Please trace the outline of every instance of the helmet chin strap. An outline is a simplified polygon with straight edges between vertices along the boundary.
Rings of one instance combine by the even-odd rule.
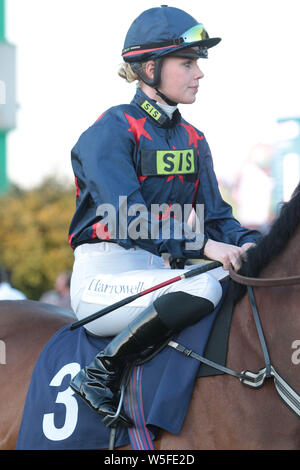
[[[157,95],[161,97],[168,105],[173,106],[177,106],[178,104],[170,99],[158,89],[161,79],[161,69],[162,65],[163,57],[162,57],[155,59],[155,63],[154,74],[153,79],[150,79],[144,72],[140,63],[132,63],[131,66],[132,68],[137,74],[142,81],[151,87],[155,89]]]
[[[173,101],[170,99],[164,94],[161,91],[160,92],[156,86],[155,91],[156,89],[156,94],[162,98],[168,105],[173,106],[177,106],[178,104],[178,103]]]

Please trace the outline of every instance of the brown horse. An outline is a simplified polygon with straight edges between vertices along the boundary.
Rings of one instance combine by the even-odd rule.
[[[156,449],[253,449],[300,449],[300,419],[279,398],[272,379],[267,379],[262,387],[258,390],[244,386],[238,379],[229,375],[202,378],[196,381],[188,412],[182,430],[178,436],[162,431],[155,443]],[[43,346],[58,329],[70,322],[70,318],[62,315],[63,311],[36,302],[26,301],[2,301],[0,305],[0,340],[5,349],[0,356],[0,449],[15,449],[26,394],[34,365]],[[300,394],[300,284],[288,286],[256,287],[254,291],[272,364],[289,385]],[[266,278],[283,278],[300,274],[300,187],[289,203],[285,205],[270,231],[248,255],[248,260],[240,272],[248,276]],[[238,290],[228,345],[227,367],[238,371],[249,370],[257,372],[265,363],[248,296],[243,290]]]

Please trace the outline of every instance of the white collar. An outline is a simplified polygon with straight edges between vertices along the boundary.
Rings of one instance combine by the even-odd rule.
[[[177,108],[177,106],[171,106],[167,104],[163,104],[158,102],[155,103],[167,114],[170,119],[172,119],[173,114]]]

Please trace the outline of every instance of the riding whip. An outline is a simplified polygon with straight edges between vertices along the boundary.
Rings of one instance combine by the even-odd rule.
[[[187,278],[193,277],[218,267],[222,266],[222,263],[215,261],[200,267],[188,270],[178,276],[175,277],[156,285],[150,288],[128,297],[117,302],[83,319],[73,323],[70,327],[70,330],[73,330],[107,314],[123,306],[128,304],[141,297],[149,293],[168,285]]]

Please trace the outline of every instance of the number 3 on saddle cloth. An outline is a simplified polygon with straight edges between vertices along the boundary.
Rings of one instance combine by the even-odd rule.
[[[87,406],[69,387],[70,380],[108,344],[111,338],[96,338],[86,334],[85,329],[81,328],[70,331],[69,324],[57,332],[45,346],[36,364],[27,395],[16,449],[23,450],[108,449],[110,429],[103,425],[101,417]],[[125,393],[124,409],[137,425],[133,428],[118,427],[116,436],[115,447],[131,444],[133,449],[154,449],[153,442],[160,427],[176,435],[180,432],[188,407],[199,366],[198,360],[187,357],[167,346],[149,361],[141,365],[134,367]],[[199,354],[203,355],[207,341],[222,304],[222,300],[214,311],[195,325],[188,327],[175,337],[176,341]],[[223,293],[223,300],[227,291],[229,280],[222,283]]]

